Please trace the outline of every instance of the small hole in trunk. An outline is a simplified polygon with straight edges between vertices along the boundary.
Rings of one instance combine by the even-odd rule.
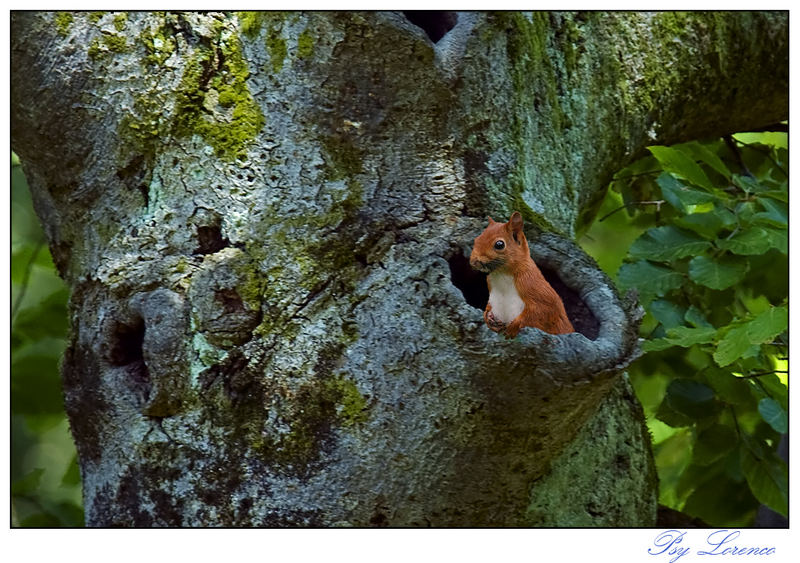
[[[403,13],[410,22],[424,30],[432,42],[436,43],[456,25],[458,18],[457,13],[450,11],[405,11]]]

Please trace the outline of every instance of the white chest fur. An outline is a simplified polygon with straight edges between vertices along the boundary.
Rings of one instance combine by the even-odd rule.
[[[512,276],[507,274],[493,273],[488,275],[491,285],[491,289],[489,300],[494,317],[499,321],[507,324],[514,320],[523,310],[524,304],[518,293]]]

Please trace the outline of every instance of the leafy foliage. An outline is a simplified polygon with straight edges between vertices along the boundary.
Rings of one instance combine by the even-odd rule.
[[[83,516],[80,484],[75,447],[70,436],[64,411],[58,363],[66,344],[68,290],[56,273],[37,218],[34,213],[28,188],[18,160],[12,154],[12,257],[11,270],[12,292],[11,377],[12,443],[11,467],[12,526],[83,526]]]
[[[603,208],[610,210],[587,234],[586,248],[610,271],[607,246],[635,237],[625,253],[615,279],[622,290],[635,289],[647,313],[642,328],[644,355],[629,371],[648,416],[661,483],[661,502],[718,526],[752,525],[759,502],[786,516],[788,509],[787,464],[775,453],[782,436],[788,431],[788,378],[785,365],[788,358],[788,161],[785,133],[742,134],[715,141],[649,147],[650,154],[617,174]],[[616,223],[612,228],[602,224],[607,217]]]

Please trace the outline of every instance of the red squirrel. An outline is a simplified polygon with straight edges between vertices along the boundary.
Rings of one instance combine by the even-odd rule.
[[[504,334],[507,339],[514,338],[524,326],[535,327],[552,334],[563,334],[575,331],[567,316],[562,300],[545,279],[531,257],[528,244],[523,229],[523,221],[520,213],[515,211],[507,223],[494,222],[490,216],[488,226],[475,240],[469,263],[476,270],[487,273],[487,283],[489,290],[489,300],[484,313],[484,320],[491,330]]]

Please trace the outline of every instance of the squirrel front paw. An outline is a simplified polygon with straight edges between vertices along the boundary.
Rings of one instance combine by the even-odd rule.
[[[505,327],[504,334],[507,339],[512,339],[516,337],[520,331],[522,327],[522,323],[518,320],[514,320]]]
[[[506,327],[505,323],[503,323],[495,318],[494,314],[490,311],[486,311],[484,315],[485,322],[490,329],[495,332],[503,332]]]

